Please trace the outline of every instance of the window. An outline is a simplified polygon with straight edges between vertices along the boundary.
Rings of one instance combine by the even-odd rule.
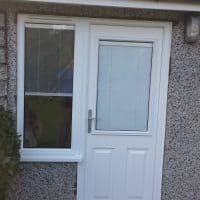
[[[72,111],[73,77],[74,43],[74,32],[73,27],[71,27],[60,25],[56,25],[25,24],[25,76],[24,123],[24,137],[23,144],[25,148],[71,148],[71,127]]]
[[[75,58],[75,51],[77,56],[82,53],[81,42],[77,42],[82,39],[78,30],[80,25],[76,22],[66,19],[57,20],[48,18],[33,18],[29,16],[20,15],[18,21],[19,24],[18,31],[18,96],[17,119],[18,131],[22,138],[21,151],[21,157],[23,161],[79,161],[81,158],[81,143],[77,138],[81,139],[79,127],[81,123],[72,119],[80,119],[80,106],[72,102],[77,101],[78,97],[81,98],[81,86],[82,82],[81,78],[77,78],[75,86],[74,83],[74,68],[76,72],[83,66]],[[75,48],[75,43],[79,43],[79,48]],[[74,94],[73,90],[75,87],[77,92]],[[79,126],[75,124],[79,123]]]
[[[119,131],[147,131],[148,127],[149,96],[150,88],[151,63],[152,55],[152,43],[142,43],[111,41],[100,41],[99,46],[98,76],[97,108],[96,130]]]

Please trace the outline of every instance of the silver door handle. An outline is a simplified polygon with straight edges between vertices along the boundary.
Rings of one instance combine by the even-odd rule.
[[[88,133],[91,133],[92,129],[92,121],[95,120],[95,117],[92,116],[92,109],[89,109],[88,112]]]

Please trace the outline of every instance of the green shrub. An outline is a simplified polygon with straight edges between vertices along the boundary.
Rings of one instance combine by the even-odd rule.
[[[20,143],[19,137],[16,132],[14,121],[12,119],[11,113],[7,111],[2,107],[0,107],[0,198],[1,200],[5,199],[5,191],[6,191],[8,187],[12,177],[14,176],[18,169],[19,161],[20,157],[19,153]]]

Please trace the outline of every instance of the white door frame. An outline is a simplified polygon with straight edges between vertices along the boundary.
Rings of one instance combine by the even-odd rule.
[[[86,59],[90,58],[89,57],[89,48],[90,26],[93,25],[106,25],[111,26],[140,27],[161,28],[163,36],[162,47],[161,62],[160,81],[159,85],[160,89],[158,101],[158,117],[157,132],[159,133],[156,137],[156,147],[155,165],[157,166],[155,175],[154,179],[154,183],[153,200],[161,200],[162,173],[163,161],[165,132],[166,116],[167,99],[168,79],[169,62],[170,58],[171,41],[172,23],[170,22],[154,22],[125,20],[96,19],[80,19],[86,22],[85,25],[85,37],[85,44],[88,43],[85,48],[85,52],[84,54]],[[78,163],[78,175],[77,180],[78,178],[77,191],[77,200],[83,200],[84,194],[85,177],[84,176],[85,168],[84,162],[85,162],[84,158],[85,150],[83,150],[83,158],[82,162]],[[87,104],[82,106],[86,107],[85,108],[85,123],[87,123]],[[85,91],[85,98],[84,102],[87,102],[87,98],[89,87]],[[87,130],[82,134],[85,134],[84,144],[86,148],[86,138]],[[88,66],[87,69],[87,75],[86,80],[88,80]],[[89,64],[85,59],[85,63]]]

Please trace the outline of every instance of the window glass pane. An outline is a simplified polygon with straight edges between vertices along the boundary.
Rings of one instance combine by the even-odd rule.
[[[74,30],[45,29],[43,28],[32,28],[28,27],[30,28],[26,28],[26,52],[25,61],[26,65],[25,72],[26,73],[25,80],[25,88],[26,92],[49,92],[51,93],[56,92],[63,93],[68,92],[72,92],[73,76],[73,69],[74,47]]]
[[[38,147],[43,148],[41,147],[55,148],[59,147],[60,148],[71,148],[71,125],[72,105],[72,101],[71,97],[64,97],[30,96],[25,96],[25,120],[24,118],[25,126],[24,147]]]
[[[152,44],[138,44],[129,42],[105,42],[101,41],[99,47],[99,58],[98,81],[97,109],[96,128],[98,130],[105,130],[112,131],[110,130],[139,131],[146,131],[148,128],[148,116],[149,98],[152,52]]]
[[[74,41],[74,30],[67,29],[60,25],[53,26],[49,24],[47,28],[41,24],[37,25],[33,23],[32,27],[29,23],[25,29],[25,93],[24,128],[24,147],[29,148],[27,147],[67,148],[71,148],[71,131],[72,109],[73,78]]]

